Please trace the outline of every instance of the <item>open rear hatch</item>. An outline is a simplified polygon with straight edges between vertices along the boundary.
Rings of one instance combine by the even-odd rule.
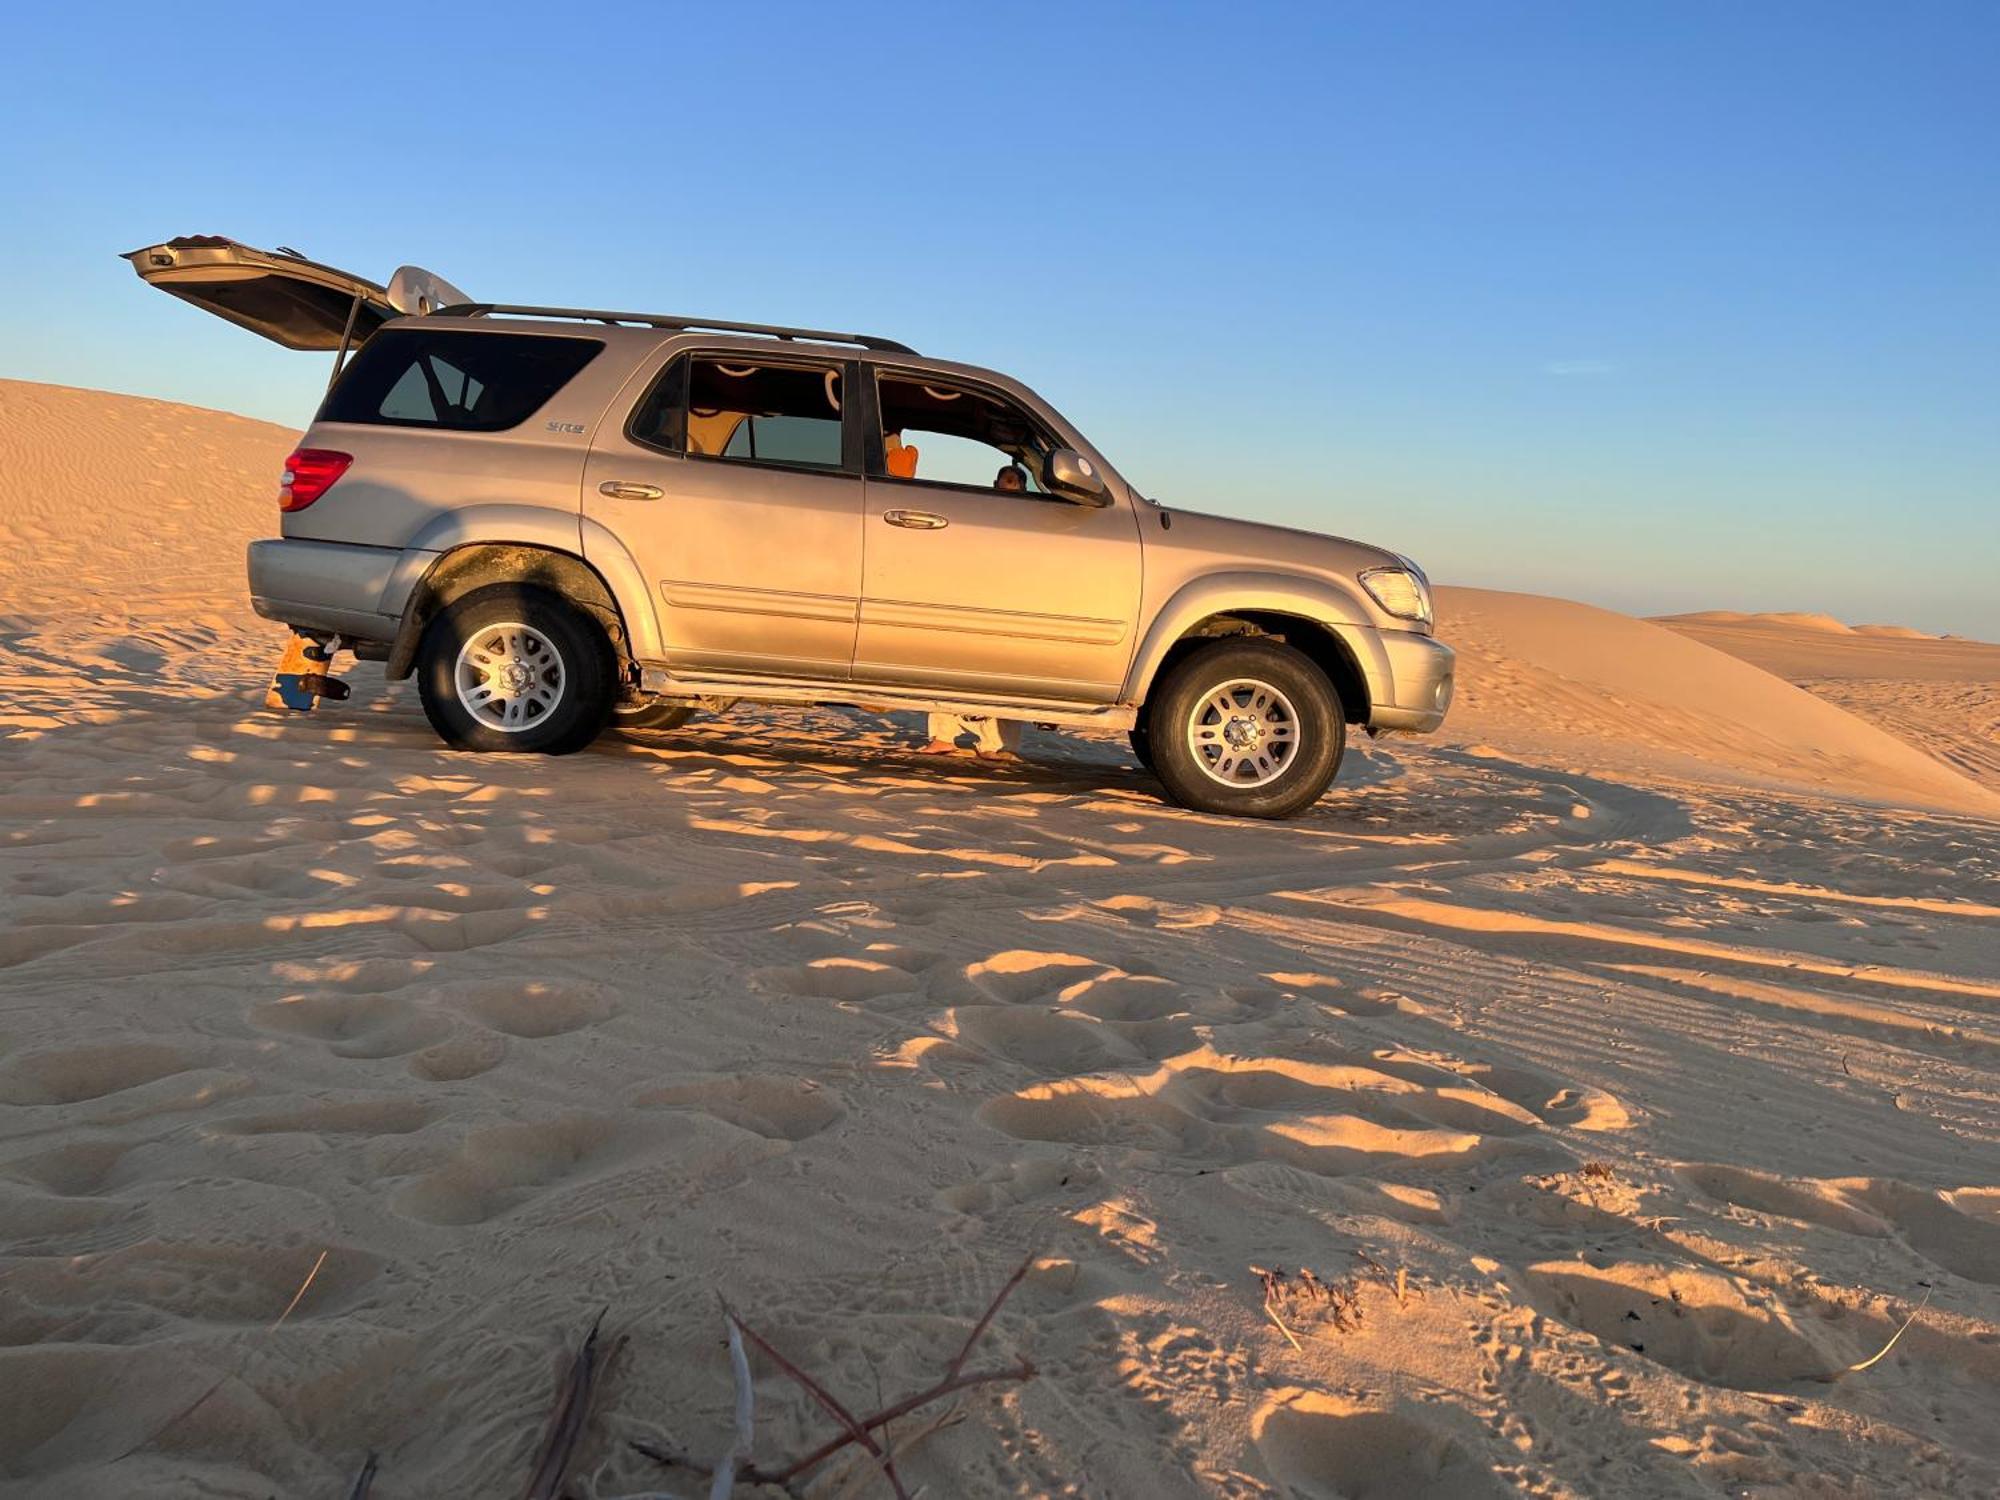
[[[190,236],[137,250],[123,256],[146,283],[291,349],[332,351],[359,344],[389,319],[469,302],[470,298],[449,283],[419,267],[400,267],[386,287],[336,268],[316,263],[288,250],[261,251],[219,236]]]

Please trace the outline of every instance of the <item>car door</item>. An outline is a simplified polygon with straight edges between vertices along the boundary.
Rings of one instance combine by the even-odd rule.
[[[1141,542],[1128,496],[1114,492],[1102,506],[1073,503],[1049,492],[1044,484],[1046,455],[1065,444],[1048,423],[1013,395],[980,382],[884,365],[874,370],[863,575],[854,675],[862,681],[974,694],[1099,702],[1115,700],[1130,662],[1140,589]]]
[[[670,670],[844,681],[851,666],[862,565],[861,428],[843,399],[855,376],[849,359],[734,348],[681,350],[649,369],[628,417],[614,408],[585,462],[582,513],[625,548],[656,594]],[[590,556],[594,528],[585,525],[585,552]]]

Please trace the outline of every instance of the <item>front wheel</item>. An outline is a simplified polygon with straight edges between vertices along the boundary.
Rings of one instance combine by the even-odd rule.
[[[1239,637],[1200,647],[1175,664],[1153,688],[1144,720],[1154,770],[1175,802],[1200,811],[1247,817],[1285,818],[1315,803],[1336,774],[1344,748],[1345,724],[1337,694],[1323,672],[1303,654],[1274,641]]]
[[[614,654],[601,626],[558,596],[532,586],[501,584],[479,589],[451,603],[426,625],[416,662],[420,696],[427,718],[445,743],[459,749],[492,752],[565,754],[589,745],[605,725],[616,691]]]

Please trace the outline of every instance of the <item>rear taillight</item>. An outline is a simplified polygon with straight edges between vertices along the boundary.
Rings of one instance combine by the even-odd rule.
[[[315,502],[334,484],[353,462],[352,455],[336,451],[305,448],[294,451],[286,461],[279,494],[281,512],[301,511]]]

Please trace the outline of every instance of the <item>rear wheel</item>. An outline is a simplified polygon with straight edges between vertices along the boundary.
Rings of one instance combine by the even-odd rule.
[[[1249,817],[1285,818],[1315,803],[1335,775],[1344,749],[1345,727],[1337,695],[1323,672],[1303,654],[1274,641],[1236,637],[1199,648],[1178,661],[1153,688],[1144,722],[1155,771],[1176,803],[1203,811]]]
[[[614,708],[610,718],[611,727],[620,730],[648,730],[665,731],[677,729],[687,723],[699,711],[691,705],[656,702],[634,705],[621,705]]]
[[[530,586],[503,584],[479,589],[451,603],[426,626],[416,664],[420,695],[428,719],[441,738],[455,748],[491,752],[565,754],[585,747],[602,730],[612,707],[616,661],[601,626],[558,596]]]

